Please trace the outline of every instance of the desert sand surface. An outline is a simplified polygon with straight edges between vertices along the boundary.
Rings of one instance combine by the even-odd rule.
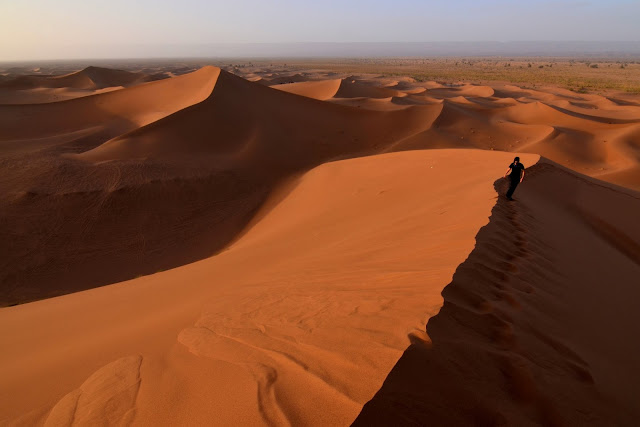
[[[140,72],[135,72],[90,66],[81,70],[61,75],[23,74],[19,72],[17,76],[7,75],[0,82],[0,104],[28,104],[54,102],[101,93],[130,86],[149,81],[160,79],[164,75],[151,75]]]
[[[92,67],[51,75],[34,74],[34,69],[12,70],[0,79],[0,285],[0,423],[8,425],[350,425],[486,424],[491,425],[635,425],[640,419],[640,347],[637,302],[640,298],[640,97],[578,93],[554,86],[527,88],[508,83],[475,84],[416,80],[410,77],[273,66],[195,68],[181,63],[165,69],[156,65],[126,70]],[[506,180],[501,178],[516,153],[528,169],[512,203],[504,199]]]

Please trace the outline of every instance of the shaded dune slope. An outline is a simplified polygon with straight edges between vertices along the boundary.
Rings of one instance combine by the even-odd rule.
[[[137,423],[146,424],[243,424],[257,425],[323,423],[342,426],[354,420],[364,403],[371,398],[410,340],[423,338],[426,320],[440,309],[442,287],[472,249],[478,228],[485,224],[494,202],[494,169],[502,168],[512,155],[478,150],[429,150],[371,156],[326,163],[301,175],[268,202],[242,236],[220,254],[195,263],[121,283],[0,310],[0,376],[0,421],[25,416],[24,424],[38,424],[37,420],[95,419],[95,414],[107,414],[114,420],[133,415]],[[461,176],[455,167],[462,154],[467,162],[466,174]],[[523,161],[533,164],[539,156],[525,154]]]
[[[39,75],[25,75],[3,79],[0,83],[0,104],[27,104],[59,102],[65,100],[89,96],[95,94],[103,93],[137,85],[148,82],[165,78],[166,76],[158,74],[151,75],[143,73],[96,67],[92,66],[70,74],[57,76]]]
[[[353,79],[345,79],[316,80],[274,85],[272,87],[276,89],[315,99],[325,100],[333,98],[341,99],[360,98],[385,99],[395,97],[402,97],[406,96],[406,92],[384,87],[380,87],[371,83],[366,83]]]
[[[69,74],[58,76],[28,75],[8,79],[0,82],[0,89],[7,89],[20,90],[40,88],[61,88],[84,89],[98,89],[121,86],[126,87],[152,80],[152,77],[142,73],[137,73],[120,70],[90,66],[82,70]]]
[[[292,168],[298,168],[339,156],[349,156],[373,151],[396,139],[417,133],[429,127],[440,111],[439,106],[422,106],[405,111],[388,113],[357,110],[301,97],[248,82],[229,73],[222,71],[212,95],[204,102],[140,129],[114,139],[91,151],[82,154],[79,158],[92,161],[139,158],[159,158],[207,155],[232,162],[258,162],[250,157],[260,155],[260,163],[266,166],[272,161],[290,162]]]
[[[13,399],[2,399],[0,411],[9,420],[23,414],[27,425],[42,420],[94,419],[96,412],[140,423],[205,423],[213,417],[222,424],[238,422],[261,425],[316,422],[339,425],[353,421],[408,343],[412,343],[393,369],[379,392],[364,407],[355,425],[424,425],[430,423],[549,425],[604,424],[631,425],[638,418],[636,356],[639,352],[636,302],[639,290],[630,278],[640,275],[640,230],[634,226],[640,203],[639,194],[578,175],[546,160],[531,167],[513,205],[494,198],[492,171],[510,160],[511,154],[476,150],[433,150],[399,153],[328,163],[308,172],[268,204],[243,236],[217,257],[124,283],[0,311],[4,348],[4,389]],[[454,169],[460,158],[466,159],[467,173],[461,177]],[[108,386],[125,377],[127,392]],[[488,225],[475,234],[495,202]],[[500,194],[506,182],[500,179],[494,184]],[[537,161],[532,155],[522,157],[529,166]],[[19,332],[11,326],[17,323],[30,326]],[[41,384],[36,392],[24,384]],[[86,336],[99,337],[83,344]]]
[[[41,143],[44,139],[82,130],[99,128],[107,130],[107,135],[114,136],[159,119],[206,99],[214,88],[220,70],[213,67],[206,67],[190,74],[135,86],[122,90],[54,103],[27,105],[0,105],[0,126],[2,130],[0,141],[5,147],[11,140],[18,140],[21,149],[28,149],[33,145]],[[40,141],[27,141],[30,139],[37,139]]]
[[[635,142],[640,118],[640,112],[635,105],[621,105],[599,95],[578,94],[557,88],[546,91],[525,90],[509,85],[495,88],[466,84],[445,86],[434,82],[395,84],[384,79],[363,79],[359,77],[350,77],[340,80],[309,81],[273,87],[293,91],[297,94],[357,108],[385,111],[401,109],[411,105],[442,105],[442,112],[432,126],[407,138],[396,140],[387,150],[460,147],[538,153],[582,173],[635,189],[640,189],[640,159]]]
[[[636,225],[640,204],[638,194],[583,178],[549,161],[544,161],[529,169],[526,185],[518,190],[516,204],[501,198],[493,209],[489,224],[481,229],[476,238],[476,247],[456,271],[451,282],[443,291],[444,303],[439,313],[428,321],[426,331],[430,339],[427,343],[416,342],[407,349],[373,399],[365,405],[354,425],[420,425],[431,424],[500,425],[633,425],[640,415],[636,399],[640,377],[635,366],[640,349],[636,336],[640,332],[634,303],[640,296],[636,278],[640,277],[640,230]],[[500,180],[495,183],[501,193],[505,184]]]
[[[331,80],[327,80],[311,81],[276,85],[272,86],[275,89],[319,100],[326,100],[334,97],[338,91],[342,83],[342,79],[335,79]]]
[[[111,421],[115,423],[288,425],[293,424],[422,425],[429,424],[546,425],[631,424],[638,419],[637,312],[640,242],[638,193],[588,178],[547,159],[538,164],[538,152],[576,170],[638,189],[638,117],[632,108],[617,116],[618,103],[592,95],[385,79],[382,86],[358,77],[304,83],[307,75],[265,76],[255,83],[208,66],[192,74],[78,99],[44,105],[0,106],[0,239],[0,280],[4,306],[105,285],[109,286],[1,310],[0,423],[19,420],[22,424]],[[530,169],[513,205],[495,197],[506,183],[496,179],[513,157],[516,150]],[[387,153],[401,150],[454,147],[458,149]],[[301,81],[272,89],[267,82]],[[489,224],[478,232],[493,207]]]
[[[587,174],[636,188],[640,187],[640,158],[637,141],[639,125],[631,112],[617,122],[597,117],[598,108],[588,115],[568,110],[588,105],[614,110],[621,107],[601,97],[546,93],[509,87],[500,89],[471,85],[445,86],[431,82],[387,82],[389,87],[378,87],[371,81],[349,78],[284,84],[279,90],[253,83],[210,66],[193,73],[83,98],[48,104],[0,106],[1,189],[0,233],[13,244],[3,246],[2,285],[7,304],[57,295],[175,267],[217,253],[239,234],[271,191],[284,181],[325,161],[394,151],[430,148],[469,148],[538,153]],[[97,272],[107,266],[116,266],[104,274]],[[564,102],[580,103],[574,108]],[[562,108],[551,104],[562,101]]]
[[[225,246],[243,227],[273,186],[280,180],[333,158],[376,153],[397,139],[423,130],[437,117],[439,107],[418,107],[395,113],[362,111],[293,95],[258,85],[210,67],[189,75],[86,98],[44,105],[1,107],[7,130],[3,144],[14,152],[3,161],[26,168],[21,173],[9,174],[1,184],[6,190],[2,214],[12,226],[1,231],[12,240],[12,248],[4,247],[3,285],[6,304],[51,296],[123,280],[208,257]],[[191,95],[173,101],[172,90]],[[71,112],[79,113],[69,120],[61,120]],[[29,129],[27,124],[35,122],[41,125]],[[37,282],[35,289],[25,286]],[[114,134],[120,135],[99,144]]]

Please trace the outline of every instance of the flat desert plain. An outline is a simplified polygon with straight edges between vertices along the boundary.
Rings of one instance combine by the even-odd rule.
[[[484,83],[421,78],[404,74],[285,63],[201,64],[175,62],[75,69],[73,64],[3,68],[0,80],[0,425],[638,425],[640,414],[640,96],[606,87],[597,93],[538,82],[534,87],[494,79]],[[503,196],[509,183],[502,177],[516,154],[527,171],[511,202]]]

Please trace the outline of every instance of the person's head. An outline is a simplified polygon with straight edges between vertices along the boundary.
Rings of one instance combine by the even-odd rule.
[[[518,163],[520,160],[520,159],[517,155],[514,159],[514,163]]]

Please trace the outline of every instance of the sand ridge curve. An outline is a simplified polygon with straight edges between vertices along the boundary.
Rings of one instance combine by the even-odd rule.
[[[402,150],[432,148],[475,148],[538,153],[587,174],[635,188],[638,182],[637,137],[640,128],[631,104],[625,117],[616,121],[596,114],[604,108],[611,115],[623,107],[597,96],[518,89],[511,86],[499,89],[470,85],[449,85],[403,80],[402,91],[393,79],[376,88],[377,79],[354,76],[316,82],[300,74],[296,91],[300,94],[330,90],[320,98],[328,97],[338,83],[345,88],[359,87],[357,95],[373,95],[382,91],[389,98],[339,97],[340,89],[324,102],[280,91],[238,77],[212,66],[189,74],[78,99],[48,104],[0,106],[2,135],[4,174],[0,184],[5,200],[2,215],[16,232],[5,230],[14,240],[14,250],[3,254],[6,264],[2,281],[10,304],[97,286],[172,267],[209,256],[222,249],[238,235],[267,196],[283,180],[328,160]],[[64,259],[73,258],[78,251],[100,255],[101,265],[122,265],[107,276],[91,273],[100,268],[86,257],[71,267]],[[593,107],[590,115],[569,111],[566,102]],[[145,224],[143,211],[153,205],[158,214],[153,224]],[[43,240],[33,241],[35,224],[46,224]],[[36,280],[48,290],[15,291]],[[26,258],[27,264],[11,261],[35,250],[38,255]],[[114,222],[114,212],[127,212],[127,221]],[[216,227],[206,227],[207,217],[216,218]],[[125,250],[114,250],[123,241],[129,242]],[[164,199],[154,196],[162,191],[170,195]],[[183,232],[181,239],[174,239],[176,229]],[[188,227],[183,230],[184,218],[190,218]],[[210,201],[202,195],[212,193]]]
[[[635,299],[640,291],[630,278],[640,275],[640,231],[633,227],[634,215],[640,208],[640,197],[588,181],[545,159],[529,169],[526,187],[521,188],[515,204],[500,198],[493,209],[489,224],[478,233],[476,246],[465,262],[458,267],[452,281],[443,291],[444,304],[439,313],[428,321],[426,331],[432,341],[429,345],[415,343],[406,350],[375,397],[366,404],[354,425],[397,423],[410,426],[430,423],[550,425],[606,424],[633,425],[640,415],[639,409],[633,397],[637,391],[638,378],[633,362],[640,348],[633,336],[637,333],[637,326],[620,327],[636,315],[627,298]],[[504,192],[506,184],[500,180],[496,182],[496,191]],[[612,224],[623,227],[627,234],[619,232]]]
[[[637,354],[633,278],[638,276],[637,192],[582,176],[576,171],[638,189],[638,105],[561,90],[421,82],[414,79],[271,70],[242,78],[212,66],[193,73],[71,100],[42,104],[0,105],[0,219],[0,232],[12,244],[1,247],[3,304],[77,293],[0,310],[3,379],[0,419],[24,424],[95,418],[130,423],[304,424],[312,421],[341,426],[354,420],[365,404],[358,421],[390,419],[424,423],[455,411],[461,422],[579,423],[614,419],[626,425],[636,418],[634,360]],[[530,167],[542,153],[552,159],[532,167],[515,205],[506,205],[491,187],[516,151]],[[409,343],[409,347],[375,398],[366,405]],[[447,386],[436,390],[428,385],[446,376]],[[126,378],[124,390],[112,386],[114,378]],[[492,209],[491,222],[476,235]],[[472,373],[462,367],[481,363]],[[600,268],[613,265],[613,275]],[[435,362],[424,371],[424,360]]]
[[[12,350],[3,354],[4,393],[15,395],[11,407],[2,407],[2,414],[23,412],[60,399],[84,382],[95,371],[116,359],[133,354],[142,354],[141,380],[135,406],[136,420],[151,422],[217,419],[230,422],[242,412],[252,424],[284,419],[292,423],[319,418],[336,425],[351,422],[378,387],[412,337],[420,337],[427,319],[440,308],[440,290],[473,246],[476,229],[484,223],[495,200],[493,191],[494,169],[503,168],[511,155],[477,150],[467,152],[468,174],[461,180],[454,167],[462,150],[434,150],[388,154],[328,163],[304,175],[282,200],[261,215],[261,219],[225,252],[202,261],[132,281],[0,310],[3,347]],[[20,384],[28,384],[36,377],[43,387],[26,393]],[[239,412],[219,410],[232,402]],[[49,414],[45,410],[31,414],[34,419]],[[534,163],[537,156],[527,156],[527,162]],[[213,377],[220,387],[210,387]],[[211,406],[200,405],[203,397]],[[194,392],[202,398],[191,399]]]

